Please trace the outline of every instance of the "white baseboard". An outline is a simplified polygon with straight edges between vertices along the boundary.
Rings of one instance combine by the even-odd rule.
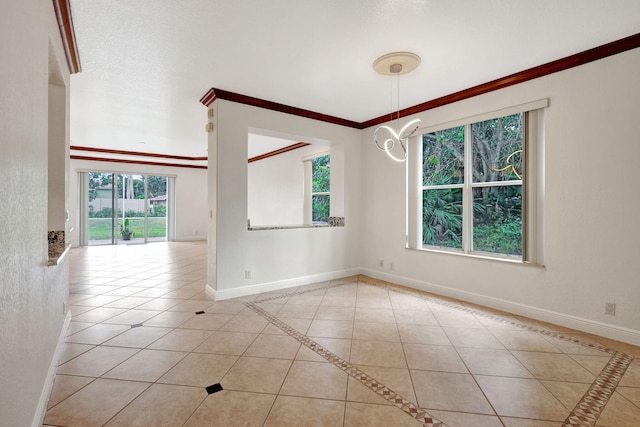
[[[269,282],[229,289],[213,290],[206,292],[213,292],[216,300],[223,300],[272,291],[316,283],[324,281],[333,280],[360,274],[361,269],[356,268],[300,277],[278,281]],[[209,289],[209,284],[206,288]]]
[[[214,300],[216,300],[216,295],[217,293],[215,289],[213,288],[208,284],[205,286],[205,290],[206,296]]]
[[[175,241],[179,242],[194,241],[203,241],[207,240],[207,236],[206,235],[202,236],[202,235],[197,235],[192,236],[184,236],[176,237]]]
[[[640,331],[617,326],[596,321],[497,298],[447,287],[427,282],[365,268],[355,268],[339,271],[295,278],[229,289],[215,290],[207,284],[206,289],[207,295],[212,297],[217,301],[299,286],[361,274],[377,279],[444,296],[531,318],[537,320],[593,334],[607,338],[635,345],[640,345]]]
[[[451,288],[426,282],[369,269],[363,268],[360,273],[370,277],[413,288],[469,302],[538,320],[616,340],[635,345],[640,345],[640,331],[603,323],[575,316],[569,315],[514,302],[461,290]]]
[[[64,346],[66,334],[70,324],[71,318],[71,311],[67,310],[66,314],[57,344],[47,374],[32,424],[32,427],[42,427],[46,413],[48,403],[52,390],[57,370],[59,360]]]

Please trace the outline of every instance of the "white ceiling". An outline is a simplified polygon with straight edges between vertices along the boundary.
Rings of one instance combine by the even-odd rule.
[[[634,0],[284,0],[70,0],[82,71],[71,78],[71,145],[192,156],[206,156],[206,109],[198,100],[213,87],[360,122],[390,113],[390,78],[376,74],[370,65],[378,56],[395,51],[413,51],[423,59],[417,70],[401,78],[401,109],[632,35],[640,32],[640,1]]]

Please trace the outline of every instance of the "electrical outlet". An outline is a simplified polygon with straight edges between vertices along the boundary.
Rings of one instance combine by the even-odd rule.
[[[252,277],[251,270],[245,270],[245,279],[251,279]]]
[[[384,262],[383,260],[379,260],[379,267],[382,268],[384,267]]]
[[[616,308],[616,304],[613,302],[606,302],[605,305],[605,314],[615,316]]]

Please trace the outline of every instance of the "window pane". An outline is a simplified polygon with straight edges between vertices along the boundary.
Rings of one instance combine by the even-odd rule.
[[[423,185],[436,185],[459,184],[464,182],[464,126],[452,128],[423,135]]]
[[[312,159],[312,192],[330,192],[330,155],[324,156]]]
[[[443,189],[441,190],[427,190],[423,191],[423,245],[441,246],[462,249],[462,189]]]
[[[88,243],[89,245],[108,244],[113,243],[115,221],[113,218],[113,208],[114,204],[113,193],[118,187],[114,189],[113,182],[113,173],[88,172]]]
[[[479,251],[512,255],[522,255],[522,188],[519,184],[511,186],[481,187],[472,189],[474,202],[473,209],[473,250]]]
[[[164,241],[167,237],[167,184],[168,178],[165,176],[147,176],[148,216],[148,241]]]
[[[328,222],[329,215],[330,209],[330,195],[312,195],[312,222],[320,222],[324,223]]]
[[[522,135],[523,127],[523,114],[512,115],[475,123],[471,125],[472,150],[473,182],[491,182],[522,179],[523,141]]]

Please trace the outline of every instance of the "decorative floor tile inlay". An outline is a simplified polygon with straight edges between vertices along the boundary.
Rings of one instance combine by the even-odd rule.
[[[447,427],[443,423],[432,417],[425,411],[421,409],[392,390],[337,355],[264,310],[252,302],[247,302],[246,305],[257,313],[313,351],[336,366],[355,379],[359,381],[367,387],[375,392],[386,400],[390,402],[418,421],[422,422],[424,427]],[[288,294],[279,297],[290,296],[294,294]],[[303,291],[295,294],[307,293]]]
[[[563,427],[591,427],[595,425],[599,417],[633,359],[631,356],[621,353],[616,353],[605,367],[578,404],[564,422]]]
[[[290,293],[263,298],[245,304],[257,313],[319,355],[330,362],[373,391],[402,410],[413,418],[423,423],[423,427],[446,427],[445,424],[433,417],[410,401],[404,398],[394,391],[337,355],[264,310],[255,304],[262,303],[296,295],[301,295],[317,291],[319,289],[329,289],[349,285],[353,285],[353,282],[332,284],[319,288],[313,288]]]
[[[223,390],[223,388],[220,383],[216,383],[205,388],[206,392],[210,395]]]
[[[387,291],[410,296],[443,306],[524,329],[542,335],[555,338],[612,355],[609,361],[562,425],[562,427],[594,427],[599,417],[633,359],[631,356],[598,344],[584,341],[555,332],[546,330],[514,320],[481,311],[421,293],[417,291],[410,291],[382,284],[357,281],[357,283],[385,289]],[[447,427],[444,423],[431,416],[426,410],[420,408],[391,389],[284,322],[261,308],[257,304],[274,301],[280,299],[353,284],[355,282],[344,282],[317,287],[257,299],[251,302],[244,302],[247,306],[274,325],[382,397],[415,419],[423,423],[423,427]]]

